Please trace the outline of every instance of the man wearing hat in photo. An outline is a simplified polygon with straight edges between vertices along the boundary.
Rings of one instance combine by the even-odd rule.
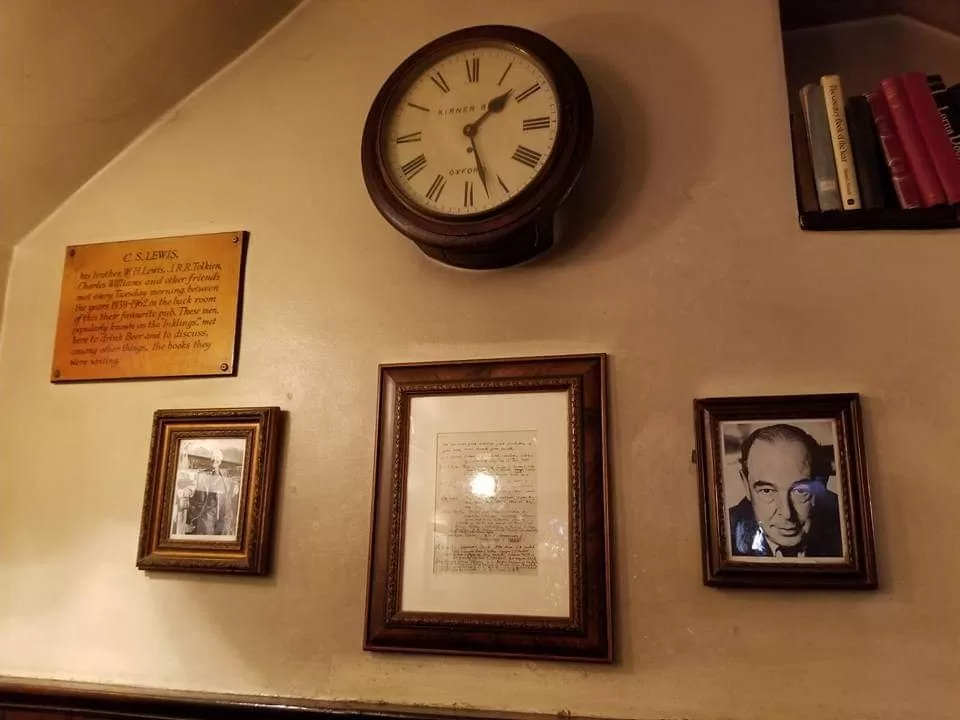
[[[199,470],[181,471],[183,478],[178,479],[177,504],[174,519],[174,534],[232,537],[236,535],[239,486],[237,479],[224,472],[221,467],[224,458],[222,450],[215,446],[211,452],[203,445],[189,451],[194,463],[201,463]]]

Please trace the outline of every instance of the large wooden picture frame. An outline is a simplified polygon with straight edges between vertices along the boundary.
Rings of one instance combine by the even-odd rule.
[[[611,604],[605,437],[605,355],[572,356],[380,366],[379,412],[370,559],[364,648],[370,650],[509,656],[610,662],[612,658]]]
[[[842,588],[871,589],[878,586],[871,503],[864,452],[859,396],[855,394],[700,399],[695,401],[697,456],[700,483],[704,581],[706,585],[799,588]]]
[[[145,490],[137,564],[140,569],[265,574],[268,568],[274,490],[282,412],[277,406],[227,409],[159,410],[155,412],[147,481]]]

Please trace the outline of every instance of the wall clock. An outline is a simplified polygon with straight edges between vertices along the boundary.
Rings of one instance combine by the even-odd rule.
[[[500,268],[522,262],[550,248],[554,240],[554,216],[578,179],[589,150],[594,122],[588,85],[573,60],[553,42],[535,32],[515,27],[490,25],[463,29],[436,39],[414,53],[390,75],[373,102],[364,128],[361,157],[364,180],[376,208],[396,229],[414,241],[425,254],[447,264],[468,268]]]

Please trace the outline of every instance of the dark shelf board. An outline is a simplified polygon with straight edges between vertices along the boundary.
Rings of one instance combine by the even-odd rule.
[[[871,18],[898,15],[909,17],[960,37],[960,4],[954,0],[779,0],[782,31],[787,31]]]
[[[800,212],[799,218],[801,229],[808,231],[856,231],[960,229],[960,205],[953,205],[911,210],[892,209],[815,212],[810,211]]]
[[[895,14],[897,10],[895,0],[779,0],[782,31],[787,31],[813,27],[817,27],[856,20],[879,17]]]

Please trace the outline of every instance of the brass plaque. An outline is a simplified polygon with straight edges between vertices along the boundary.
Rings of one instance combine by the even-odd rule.
[[[235,375],[246,238],[246,232],[233,232],[72,246],[66,252],[51,380],[57,382],[116,379],[224,375]]]

